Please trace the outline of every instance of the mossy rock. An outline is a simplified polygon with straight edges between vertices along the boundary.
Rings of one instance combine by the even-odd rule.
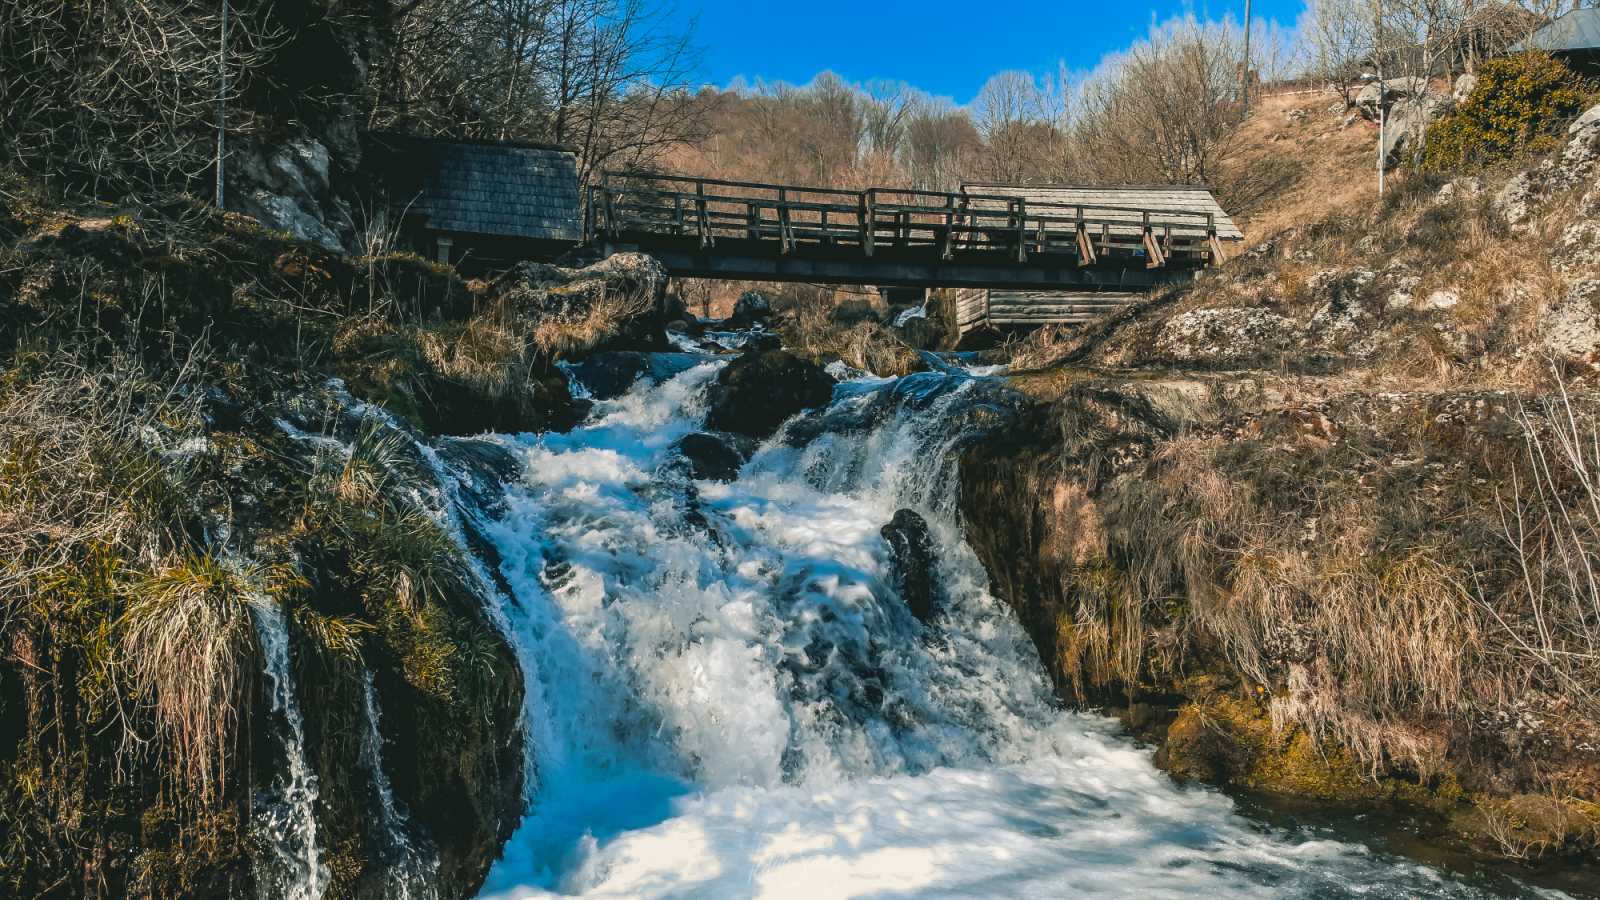
[[[1388,796],[1388,792],[1340,746],[1316,743],[1304,729],[1293,725],[1278,732],[1260,704],[1223,693],[1184,706],[1171,726],[1156,761],[1175,777],[1217,784],[1231,784],[1253,790],[1297,797],[1346,802],[1369,801]]]

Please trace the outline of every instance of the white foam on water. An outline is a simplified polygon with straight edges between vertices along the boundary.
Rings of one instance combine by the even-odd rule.
[[[281,716],[286,730],[282,742],[288,765],[275,781],[273,797],[259,798],[253,813],[271,851],[258,874],[258,893],[264,898],[287,898],[291,900],[313,900],[323,895],[331,880],[318,845],[315,811],[318,783],[305,755],[304,723],[296,695],[290,657],[288,628],[281,608],[268,600],[250,605],[263,655],[272,713]]]
[[[828,413],[792,421],[729,484],[689,481],[674,461],[673,442],[702,425],[705,388],[722,363],[708,362],[655,385],[645,378],[624,396],[597,404],[589,422],[569,434],[501,438],[525,460],[522,483],[510,488],[507,515],[489,528],[516,596],[505,612],[529,670],[529,733],[538,773],[529,813],[484,886],[484,897],[851,897],[1278,896],[1471,896],[1474,890],[1423,868],[1349,845],[1266,828],[1239,817],[1223,794],[1174,785],[1106,719],[1061,711],[1030,643],[1008,609],[994,597],[957,521],[955,449],[971,434],[995,383],[950,372],[840,385]],[[939,555],[940,613],[930,625],[917,621],[896,593],[889,547],[879,530],[903,507],[925,516]]]

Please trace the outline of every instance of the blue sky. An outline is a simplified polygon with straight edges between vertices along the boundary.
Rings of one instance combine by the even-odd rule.
[[[696,18],[698,43],[703,49],[700,76],[705,82],[723,87],[737,77],[804,84],[820,71],[833,70],[851,82],[882,78],[902,81],[961,103],[969,102],[990,75],[1011,67],[1053,73],[1060,59],[1073,71],[1091,70],[1103,55],[1126,47],[1148,30],[1153,19],[1163,20],[1187,12],[1218,19],[1230,14],[1242,21],[1244,0],[1163,0],[1156,2],[1049,0],[1022,3],[981,0],[676,0],[681,18]],[[1254,0],[1255,14],[1291,26],[1304,9],[1304,0]]]

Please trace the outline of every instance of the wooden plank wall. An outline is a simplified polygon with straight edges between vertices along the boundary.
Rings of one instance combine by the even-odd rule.
[[[957,328],[960,334],[964,334],[984,324],[988,313],[988,291],[984,289],[965,288],[952,291],[955,303]]]
[[[993,291],[976,289],[954,291],[959,332],[964,334],[980,326],[1005,327],[1031,327],[1049,324],[1087,324],[1142,300],[1144,294],[1042,291]]]
[[[1035,291],[990,291],[988,314],[990,324],[997,326],[1017,325],[1068,324],[1083,324],[1117,311],[1138,301],[1144,295],[1116,293],[1070,293]]]

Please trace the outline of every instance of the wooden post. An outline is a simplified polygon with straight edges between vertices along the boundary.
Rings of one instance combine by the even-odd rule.
[[[946,197],[945,230],[943,236],[941,252],[941,259],[950,260],[953,256],[953,238],[956,220],[955,205],[955,195],[951,194]]]
[[[682,236],[684,232],[685,224],[683,205],[682,201],[684,196],[678,192],[674,192],[674,232],[675,236]]]
[[[875,206],[875,189],[870,189],[863,194],[863,228],[865,253],[867,257],[873,257],[875,246],[876,211]]]
[[[1018,262],[1025,262],[1027,257],[1026,240],[1026,205],[1024,199],[1019,198],[1015,201],[1016,229],[1016,236],[1017,246],[1016,257]]]
[[[777,210],[779,223],[780,251],[783,255],[793,251],[793,241],[790,217],[790,211],[787,199],[787,190],[781,186],[778,190],[778,206]]]
[[[707,202],[705,198],[705,184],[700,180],[697,184],[697,208],[698,230],[701,248],[712,246],[713,241],[708,220]]]
[[[1077,220],[1075,231],[1079,255],[1079,266],[1087,266],[1098,262],[1093,242],[1088,235],[1083,206],[1078,206],[1077,211]]]
[[[1159,243],[1154,236],[1151,224],[1149,211],[1145,211],[1142,216],[1143,220],[1143,243],[1149,258],[1146,268],[1159,268],[1165,266],[1166,260]]]

